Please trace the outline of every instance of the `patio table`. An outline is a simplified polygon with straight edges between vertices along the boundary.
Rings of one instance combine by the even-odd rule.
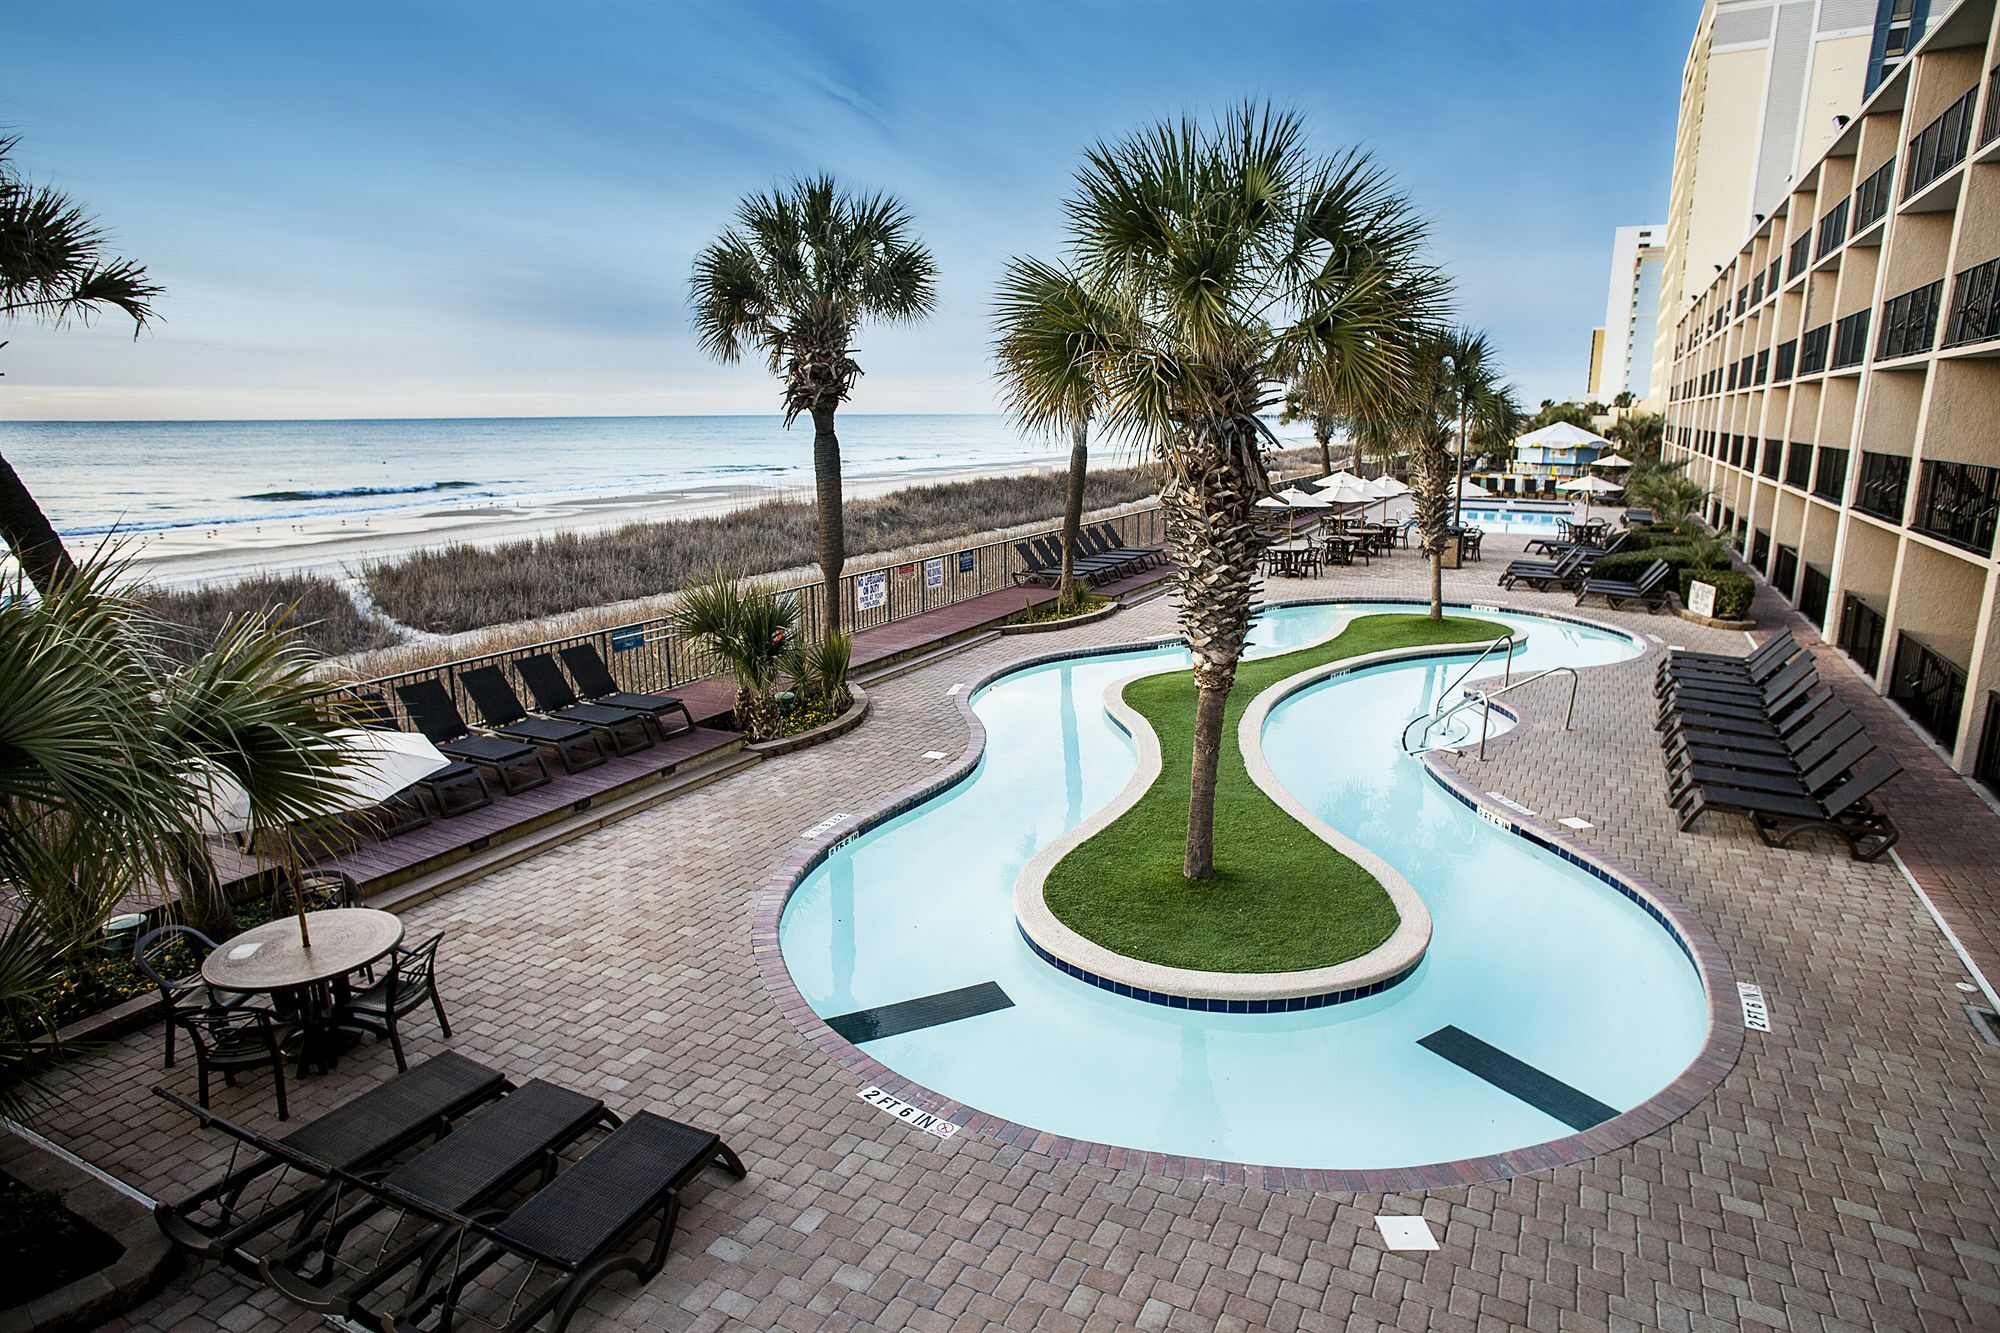
[[[303,1078],[314,1063],[324,1072],[332,1068],[342,1032],[375,1031],[374,1025],[357,1022],[342,1012],[348,993],[346,977],[386,956],[403,938],[403,922],[394,914],[374,909],[340,907],[305,914],[312,948],[302,946],[299,919],[288,915],[243,932],[218,947],[202,964],[202,978],[213,989],[243,993],[268,993],[296,1004],[299,1041],[298,1069]]]
[[[1323,545],[1327,556],[1338,563],[1350,565],[1358,555],[1365,565],[1369,562],[1371,554],[1369,545],[1361,536],[1345,533],[1337,533],[1324,537]]]
[[[1303,577],[1314,570],[1319,560],[1319,549],[1312,541],[1290,541],[1267,547],[1267,558],[1270,567],[1274,573],[1291,577]]]

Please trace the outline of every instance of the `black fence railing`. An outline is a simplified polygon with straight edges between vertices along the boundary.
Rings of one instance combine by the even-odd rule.
[[[1867,177],[1856,190],[1854,197],[1853,230],[1858,236],[1886,216],[1893,194],[1895,162],[1892,158]]]
[[[1785,272],[1787,279],[1795,278],[1807,270],[1811,257],[1812,233],[1809,231],[1799,236],[1791,245],[1787,255]]]
[[[1860,511],[1896,524],[1902,523],[1912,461],[1906,456],[1865,452],[1861,456],[1854,507]]]
[[[2000,469],[1966,463],[1925,460],[1921,466],[1918,496],[1910,527],[1941,540],[1988,557],[1993,553],[1996,515],[2000,515]]]
[[[1757,529],[1752,532],[1750,551],[1750,564],[1769,574],[1770,568],[1771,535],[1767,530]]]
[[[1767,381],[1771,352],[1770,348],[1765,348],[1757,353],[1754,361],[1752,384],[1761,386]]]
[[[1919,354],[1930,350],[1935,339],[1943,286],[1942,278],[1902,294],[1885,303],[1877,358],[1884,360]]]
[[[1797,576],[1799,562],[1797,548],[1781,544],[1776,547],[1769,575],[1770,583],[1788,600],[1792,598]]]
[[[1767,297],[1775,297],[1779,291],[1782,268],[1782,256],[1774,256],[1766,273],[1766,291]]]
[[[1964,94],[1910,141],[1908,173],[1903,194],[1908,199],[1964,161],[1969,143],[1973,108],[1977,92],[1976,86]]]
[[[1817,450],[1812,492],[1817,497],[1837,503],[1842,500],[1848,465],[1848,450],[1840,448],[1822,447]]]
[[[1791,379],[1796,368],[1798,339],[1791,339],[1777,346],[1773,376],[1773,382],[1784,383]]]
[[[1985,715],[1973,773],[1976,780],[1996,794],[2000,794],[2000,693],[1988,691],[1985,703]]]
[[[1793,441],[1789,446],[1784,479],[1785,484],[1803,489],[1810,485],[1814,448],[1810,443]]]
[[[2000,66],[1989,72],[1987,83],[1987,99],[1978,142],[1982,147],[2000,137]]]
[[[1821,217],[1817,225],[1816,258],[1823,259],[1841,246],[1846,237],[1849,212],[1849,201],[1844,198]]]
[[[1879,669],[1887,622],[1882,612],[1850,592],[1843,598],[1838,639],[1838,646],[1845,651],[1872,677]]]
[[[1796,605],[1798,609],[1815,627],[1824,628],[1830,590],[1830,578],[1826,570],[1806,563],[1802,569]]]
[[[716,658],[677,632],[671,616],[660,616],[445,662],[360,682],[357,687],[382,693],[394,704],[394,686],[434,678],[451,690],[460,708],[472,716],[471,701],[458,686],[459,672],[486,665],[502,665],[517,657],[587,643],[597,648],[627,690],[650,692],[669,690],[719,673],[724,668]],[[1013,577],[1022,564],[1014,548],[1019,536],[956,549],[927,559],[854,571],[843,575],[839,585],[843,629],[866,630],[1016,586]],[[1166,541],[1160,507],[1153,505],[1106,520],[1126,546],[1160,546]],[[816,580],[781,589],[797,599],[801,625],[818,627],[825,587]]]
[[[1805,332],[1800,339],[1798,374],[1805,375],[1820,373],[1826,369],[1833,324],[1827,323]]]
[[[1955,747],[1964,703],[1967,680],[1966,670],[1907,631],[1899,633],[1888,696],[1903,706],[1915,722],[1948,750]]]
[[[1759,471],[1762,476],[1774,480],[1780,479],[1782,467],[1782,457],[1784,450],[1784,440],[1777,438],[1769,438],[1764,441],[1760,462]]]
[[[1955,276],[1944,346],[1951,347],[1990,340],[2000,336],[2000,257],[1961,271]]]
[[[1865,308],[1839,320],[1836,325],[1832,351],[1831,368],[1839,369],[1858,364],[1866,358],[1867,352],[1870,311]]]

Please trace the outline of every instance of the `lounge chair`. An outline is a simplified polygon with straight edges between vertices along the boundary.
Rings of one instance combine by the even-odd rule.
[[[1682,776],[1698,769],[1715,770],[1709,776],[1716,781],[1727,781],[1718,774],[1728,771],[1793,775],[1810,769],[1862,731],[1861,723],[1850,711],[1836,708],[1822,711],[1828,720],[1822,725],[1816,720],[1808,733],[1786,739],[1782,753],[1740,748],[1724,743],[1693,742],[1668,757],[1667,764],[1671,790],[1680,785]]]
[[[1782,753],[1786,741],[1823,709],[1832,704],[1832,691],[1823,683],[1817,683],[1782,717],[1725,715],[1719,713],[1675,714],[1662,729],[1662,748],[1670,753],[1679,745],[1696,743],[1733,744],[1740,748],[1776,748]]]
[[[1554,561],[1517,560],[1510,563],[1499,578],[1499,587],[1511,588],[1520,583],[1526,583],[1540,591],[1546,591],[1573,586],[1587,577],[1589,557],[1579,552],[1572,552]]]
[[[1628,528],[1650,525],[1655,522],[1655,515],[1651,510],[1640,508],[1636,509],[1628,507],[1621,516],[1621,522]]]
[[[1804,650],[1788,630],[1772,636],[1746,656],[1727,656],[1673,652],[1662,660],[1656,673],[1656,691],[1662,692],[1675,680],[1761,680],[1767,678]]]
[[[1054,586],[1060,579],[1060,560],[1051,554],[1044,554],[1024,539],[1015,543],[1016,550],[1022,561],[1022,568],[1013,572],[1014,583],[1037,583]],[[1104,582],[1111,575],[1109,569],[1087,565],[1079,561],[1072,565],[1074,576],[1094,584]]]
[[[277,1140],[267,1140],[161,1087],[153,1092],[254,1149],[253,1159],[226,1172],[219,1180],[176,1204],[155,1203],[155,1220],[172,1242],[201,1256],[223,1260],[255,1276],[258,1262],[242,1245],[299,1217],[303,1231],[332,1204],[324,1186],[335,1173],[363,1170],[450,1128],[455,1120],[507,1091],[511,1085],[501,1074],[453,1052],[443,1052],[408,1072],[374,1087]],[[298,1179],[301,1188],[267,1207],[246,1210],[242,1205],[244,1190],[261,1178],[280,1171]]]
[[[551,748],[569,773],[584,771],[606,762],[609,756],[600,740],[600,729],[574,723],[531,717],[497,665],[459,671],[458,679],[479,710],[485,725],[502,736]]]
[[[1610,608],[1617,609],[1629,601],[1644,604],[1650,613],[1656,613],[1667,605],[1673,594],[1668,584],[1673,569],[1664,560],[1656,560],[1634,581],[1586,578],[1575,602],[1580,606],[1590,597],[1602,597]]]
[[[1080,527],[1078,533],[1078,549],[1085,554],[1107,560],[1123,560],[1126,572],[1134,572],[1149,567],[1153,562],[1153,556],[1137,548],[1125,548],[1114,539],[1107,539],[1099,532],[1087,527]]]
[[[549,718],[591,727],[621,756],[651,747],[654,738],[646,725],[651,714],[645,710],[581,701],[552,655],[536,654],[513,660],[514,670],[529,690],[537,712]]]
[[[585,701],[649,712],[662,740],[693,731],[696,725],[685,703],[678,697],[667,694],[624,690],[593,645],[586,642],[559,649],[559,654]],[[667,714],[680,713],[684,725],[670,731],[666,725]]]
[[[1099,523],[1088,529],[1104,547],[1119,553],[1137,555],[1149,564],[1156,565],[1165,562],[1166,554],[1164,546],[1127,546],[1110,523]]]
[[[508,795],[546,784],[552,778],[535,746],[475,733],[469,728],[440,679],[428,677],[397,686],[395,691],[416,728],[445,755],[474,763],[492,772]]]
[[[1133,561],[1126,558],[1096,555],[1088,552],[1079,544],[1073,555],[1072,566],[1080,571],[1087,569],[1106,578],[1120,577],[1133,569]],[[1030,543],[1050,566],[1060,567],[1061,546],[1058,538],[1050,536],[1028,538]]]
[[[1671,680],[1662,694],[1660,707],[1662,719],[1669,711],[1705,708],[1745,707],[1766,710],[1804,681],[1809,683],[1818,677],[1809,655],[1790,659],[1767,679],[1760,681],[1734,681],[1706,678]]]
[[[1875,810],[1868,798],[1901,771],[1899,763],[1885,752],[1875,750],[1864,760],[1816,787],[1806,780],[1785,791],[1758,790],[1735,784],[1711,783],[1693,784],[1682,805],[1681,830],[1686,831],[1704,812],[1728,812],[1747,814],[1760,838],[1769,846],[1784,847],[1806,830],[1824,828],[1845,839],[1855,860],[1874,861],[1895,844],[1901,834],[1887,814]]]
[[[460,760],[455,760],[422,778],[409,790],[421,810],[424,804],[419,792],[428,794],[438,817],[448,818],[491,804],[494,796],[479,765]],[[382,694],[372,690],[354,690],[350,695],[358,704],[361,723],[370,730],[399,731],[403,728]],[[381,831],[385,837],[428,823],[428,813],[425,821],[411,824],[406,828],[386,827]],[[383,809],[392,810],[391,803],[385,803]]]

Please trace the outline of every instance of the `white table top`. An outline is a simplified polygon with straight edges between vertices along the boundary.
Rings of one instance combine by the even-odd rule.
[[[310,912],[306,916],[313,948],[302,947],[298,916],[289,914],[237,935],[217,948],[202,965],[202,976],[211,987],[234,992],[263,992],[311,985],[344,975],[380,959],[403,939],[403,922],[392,913],[368,908],[344,908]]]

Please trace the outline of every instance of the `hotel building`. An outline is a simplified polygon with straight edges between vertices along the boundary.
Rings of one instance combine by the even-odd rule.
[[[1712,492],[1708,518],[1739,539],[1747,559],[1966,772],[2000,791],[2000,570],[1995,561],[1996,516],[2000,516],[2000,45],[1996,45],[1996,0],[1959,0],[1854,108],[1824,151],[1805,165],[1730,256],[1667,322],[1667,450]]]
[[[1605,323],[1600,341],[1594,337],[1589,398],[1609,403],[1622,392],[1629,392],[1637,399],[1645,399],[1649,393],[1665,252],[1664,248],[1665,224],[1617,228],[1615,233]]]

